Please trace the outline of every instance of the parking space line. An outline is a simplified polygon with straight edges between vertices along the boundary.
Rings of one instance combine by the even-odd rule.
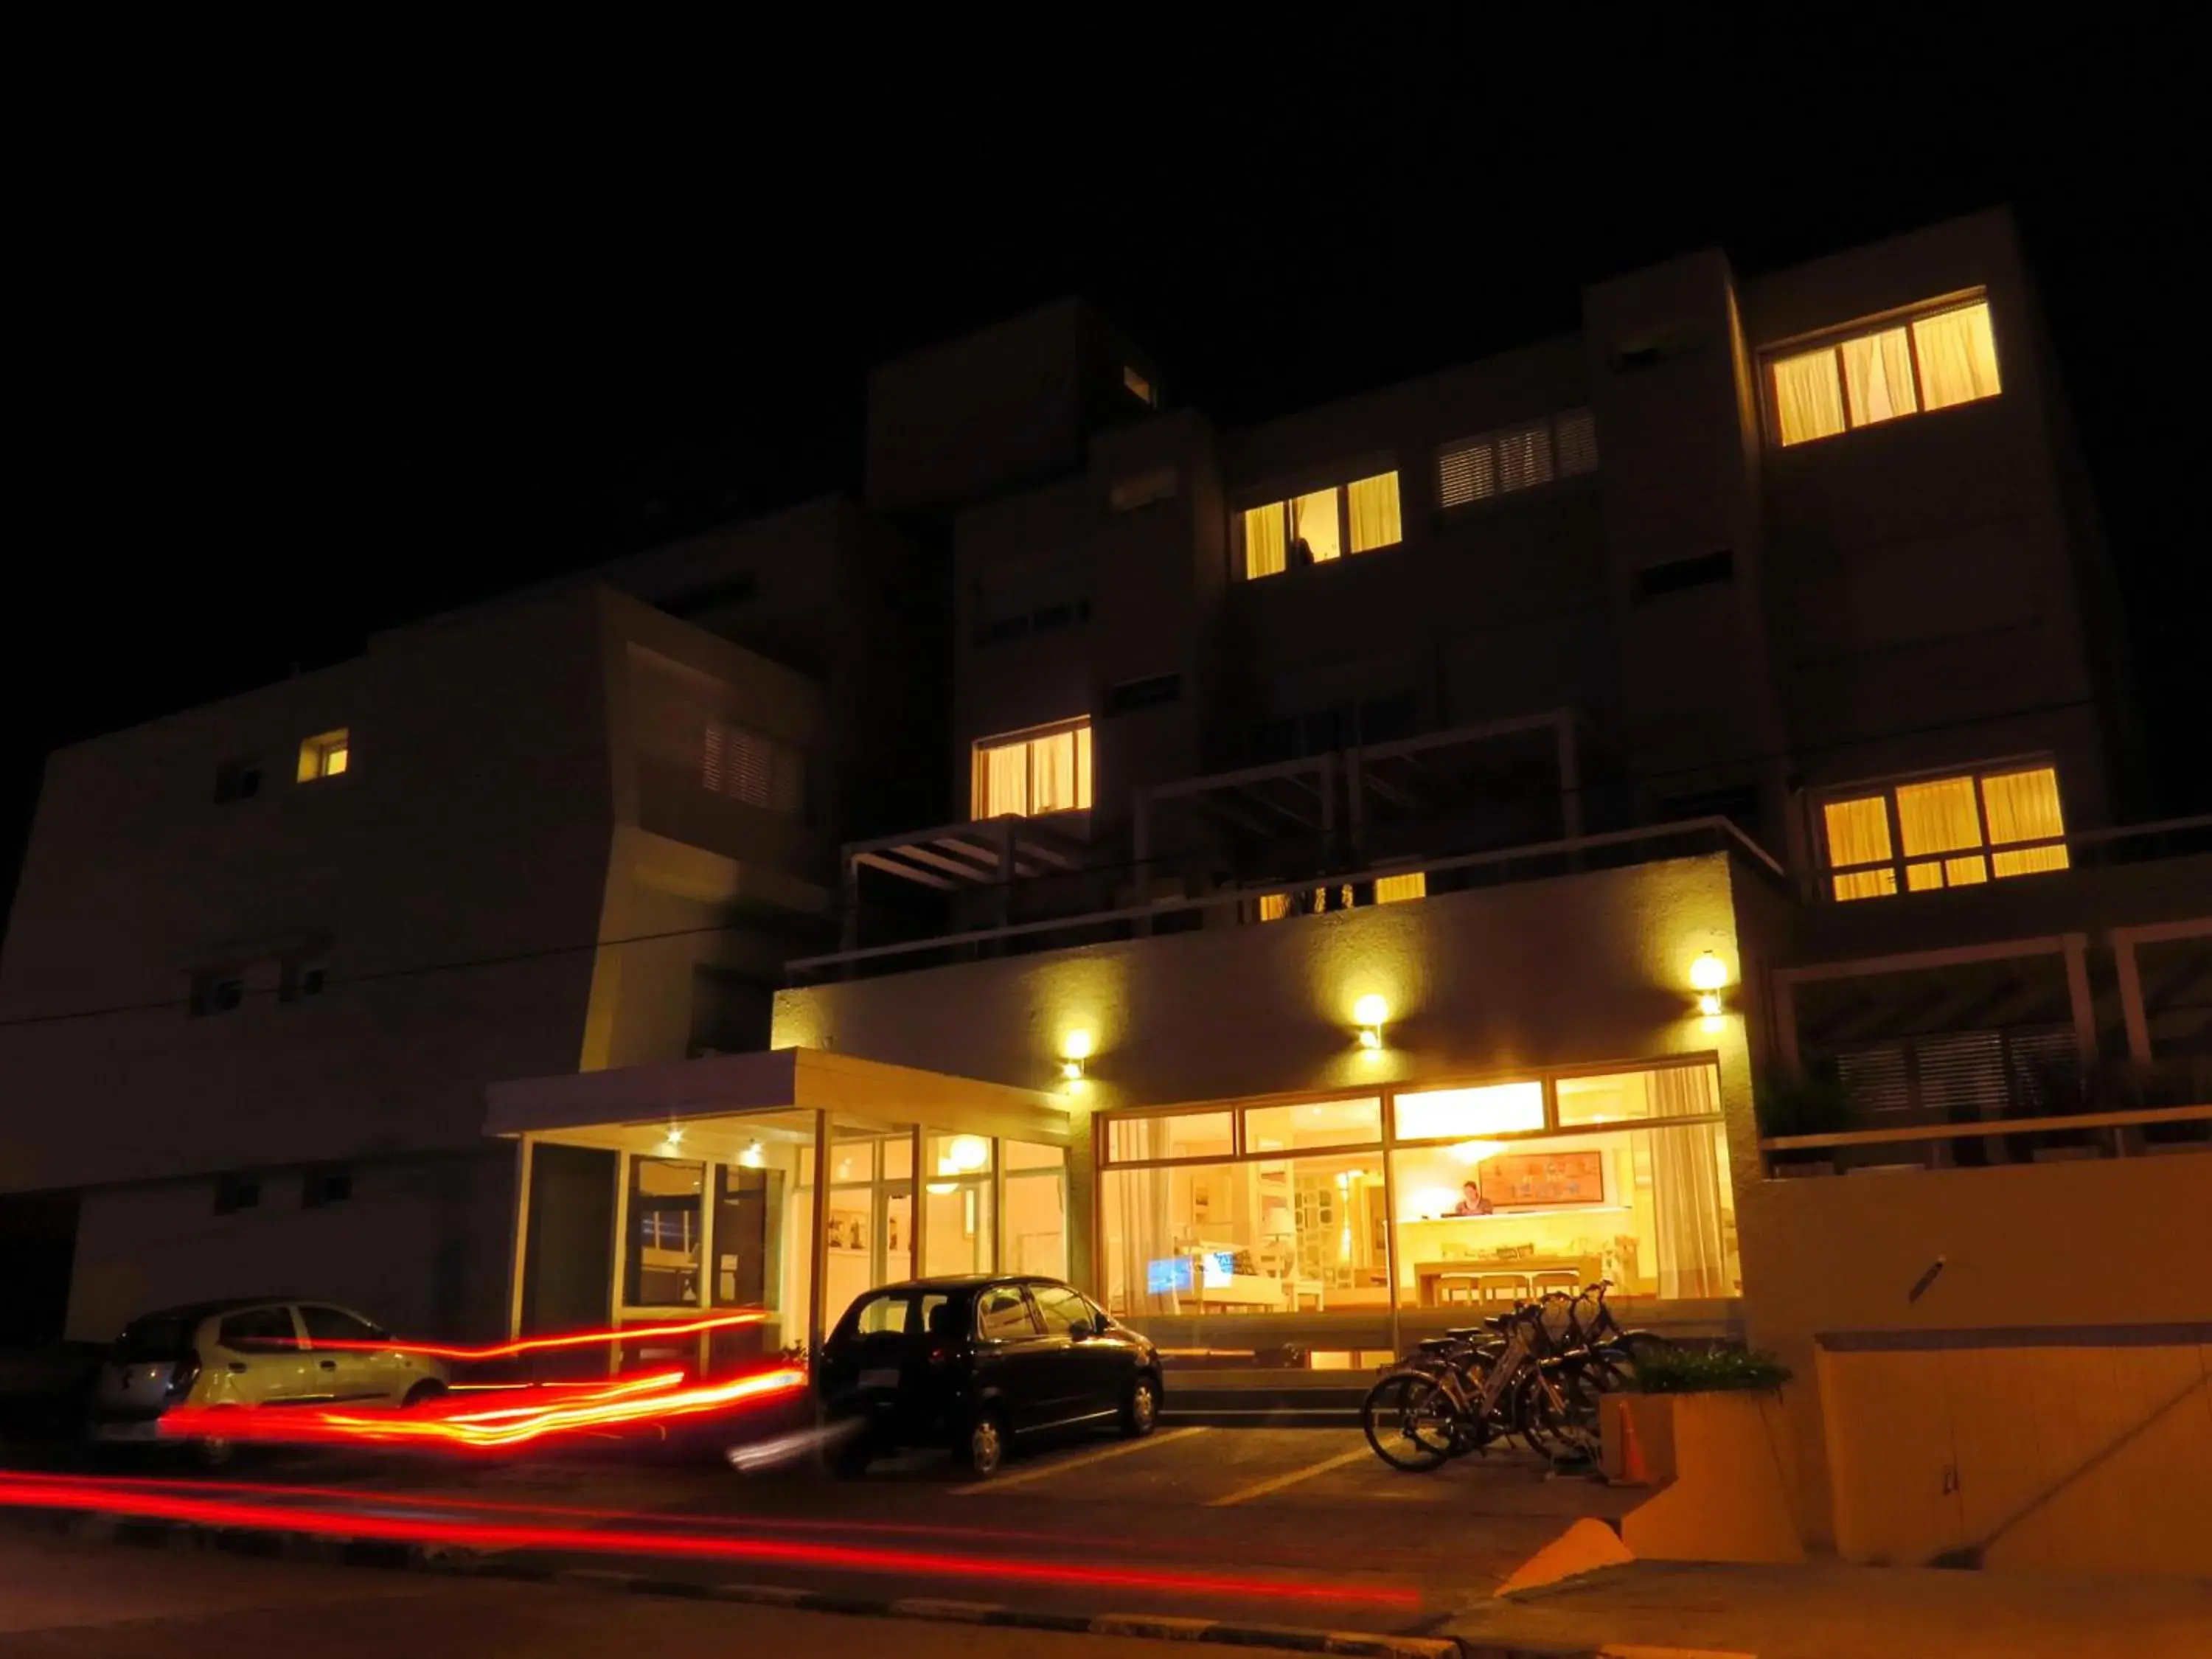
[[[951,1488],[953,1495],[967,1495],[997,1491],[1043,1479],[1110,1458],[1207,1432],[1206,1425],[1196,1425],[1153,1434],[1143,1438],[1130,1440],[1081,1455]]]
[[[1354,1461],[1368,1457],[1373,1455],[1364,1446],[1259,1482],[1208,1502],[1206,1507],[1227,1507],[1272,1493]]]

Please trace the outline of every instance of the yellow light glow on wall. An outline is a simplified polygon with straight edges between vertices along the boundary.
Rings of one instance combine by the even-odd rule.
[[[1370,993],[1359,997],[1353,1006],[1353,1019],[1359,1029],[1358,1040],[1362,1048],[1376,1051],[1382,1045],[1382,1029],[1389,1016],[1389,1006],[1384,997]]]
[[[1061,1042],[1061,1075],[1073,1086],[1084,1078],[1085,1063],[1095,1049],[1095,1035],[1088,1030],[1078,1029],[1066,1033]]]
[[[942,1175],[962,1175],[975,1173],[988,1168],[990,1161],[990,1144],[984,1137],[974,1135],[956,1135],[947,1143],[945,1152],[940,1159],[939,1173]]]
[[[1716,952],[1708,950],[1698,956],[1691,965],[1689,980],[1697,994],[1696,1004],[1698,1012],[1710,1021],[1722,1015],[1723,1005],[1721,994],[1731,978],[1727,965]]]

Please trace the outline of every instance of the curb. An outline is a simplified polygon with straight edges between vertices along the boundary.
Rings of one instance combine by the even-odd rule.
[[[1371,1659],[1598,1659],[1593,1650],[1468,1645],[1455,1638],[1239,1623],[1145,1613],[1059,1614],[944,1597],[878,1598],[769,1585],[717,1584],[614,1570],[560,1567],[385,1541],[356,1540],[294,1530],[218,1527],[95,1512],[46,1516],[46,1531],[79,1539],[162,1549],[204,1548],[264,1559],[553,1584],[629,1594],[765,1606],[848,1616],[903,1619],[1078,1634],[1123,1636]]]

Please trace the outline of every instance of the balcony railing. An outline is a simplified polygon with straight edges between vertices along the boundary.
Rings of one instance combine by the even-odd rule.
[[[908,971],[951,962],[1131,939],[1154,933],[1258,921],[1263,899],[1301,900],[1320,887],[1369,890],[1376,880],[1420,873],[1431,895],[1723,851],[1735,853],[1778,883],[1787,879],[1784,867],[1733,823],[1721,817],[1574,836],[1441,858],[1328,871],[1288,881],[1237,886],[1194,896],[1176,896],[1079,914],[951,932],[792,960],[787,969],[794,985],[836,977]]]
[[[1936,1123],[1820,1134],[1762,1138],[1759,1144],[1770,1176],[1839,1174],[2137,1156],[2177,1152],[2212,1152],[2212,1103],[2179,1107],[2063,1114],[1976,1123]],[[1998,1155],[1961,1158],[1966,1147]]]

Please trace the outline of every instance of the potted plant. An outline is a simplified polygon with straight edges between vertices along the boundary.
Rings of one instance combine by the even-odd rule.
[[[1795,1445],[1781,1410],[1781,1392],[1791,1374],[1772,1354],[1732,1344],[1705,1348],[1677,1347],[1641,1357],[1624,1393],[1608,1397],[1602,1419],[1604,1471],[1613,1481],[1656,1486],[1654,1495],[1621,1519],[1621,1540],[1639,1558],[1730,1561],[1798,1562],[1805,1559],[1795,1509]]]
[[[1769,1076],[1757,1091],[1755,1115],[1762,1138],[1783,1138],[1838,1133],[1849,1127],[1852,1103],[1833,1060],[1824,1060],[1797,1073],[1778,1072]],[[1805,1148],[1777,1151],[1766,1154],[1770,1171],[1776,1175],[1832,1174],[1836,1164],[1832,1149]]]

